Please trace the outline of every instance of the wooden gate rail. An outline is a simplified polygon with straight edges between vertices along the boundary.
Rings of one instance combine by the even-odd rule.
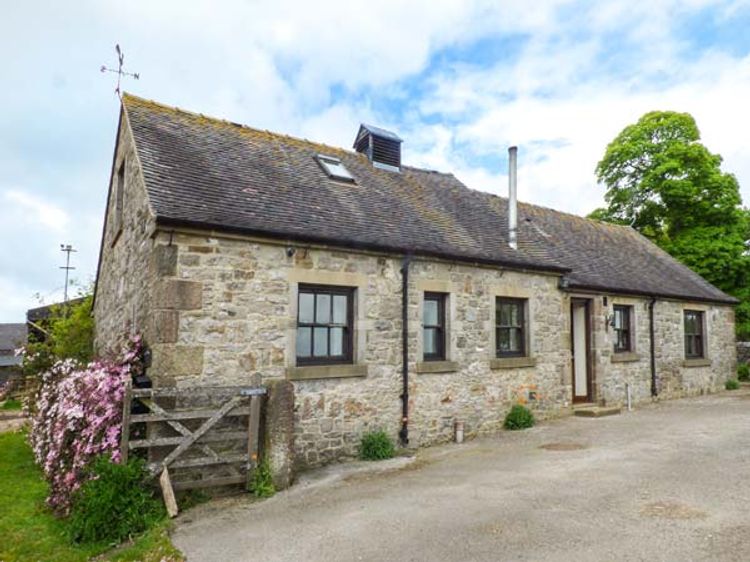
[[[179,490],[238,484],[246,484],[257,466],[260,443],[260,422],[262,401],[267,389],[260,387],[202,387],[186,389],[170,388],[135,389],[127,382],[123,404],[123,428],[121,440],[121,454],[123,462],[127,461],[130,451],[137,449],[147,449],[174,446],[164,459],[156,461],[152,460],[146,466],[152,478],[162,473],[159,479],[168,511],[172,517],[178,513],[173,490]],[[231,475],[171,483],[169,469],[182,469],[208,467],[221,464]],[[214,401],[220,399],[223,403],[217,408],[167,408],[157,403],[157,399],[181,397]],[[130,428],[135,424],[146,424],[149,429],[162,423],[179,435],[168,437],[160,436],[150,437],[151,430],[144,439],[130,439]],[[208,444],[244,440],[247,444],[245,453],[219,454]],[[216,426],[224,418],[248,417],[244,431],[217,431]],[[132,414],[132,404],[135,399],[149,409],[149,413]],[[187,451],[196,448],[206,456],[181,458]],[[203,420],[196,429],[191,429],[184,423],[190,420]],[[245,469],[244,473],[234,467],[238,463]]]

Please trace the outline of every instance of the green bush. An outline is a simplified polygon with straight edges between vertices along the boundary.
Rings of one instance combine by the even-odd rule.
[[[127,464],[113,464],[108,456],[101,456],[94,461],[89,469],[93,479],[86,481],[74,495],[68,523],[68,532],[71,539],[79,543],[119,543],[135,534],[145,531],[164,518],[164,509],[161,503],[144,484],[145,472],[143,459],[131,458]]]
[[[728,379],[725,384],[725,389],[728,390],[735,390],[739,389],[740,385],[738,380],[736,379]]]
[[[273,483],[271,470],[267,459],[263,459],[256,468],[251,478],[249,486],[249,491],[259,498],[266,498],[272,496],[277,492]]]
[[[360,447],[360,458],[364,460],[382,460],[392,458],[395,453],[395,448],[392,440],[385,431],[380,430],[364,434],[361,440]]]
[[[535,423],[534,417],[531,411],[522,405],[517,404],[514,405],[506,416],[504,422],[504,428],[510,430],[519,430],[532,427]]]
[[[750,367],[747,363],[743,363],[737,366],[737,376],[738,380],[743,381],[750,381]]]

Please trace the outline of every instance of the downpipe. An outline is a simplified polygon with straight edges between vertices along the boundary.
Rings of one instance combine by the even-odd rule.
[[[408,339],[408,295],[409,269],[411,261],[411,255],[406,255],[403,259],[401,268],[402,284],[402,391],[401,395],[402,405],[402,411],[401,428],[399,432],[400,441],[402,446],[408,445],[409,441],[408,432],[409,410],[409,362]]]
[[[649,322],[650,344],[650,359],[651,381],[651,397],[658,397],[655,349],[655,331],[654,310],[654,306],[656,302],[656,298],[652,297],[649,303]]]

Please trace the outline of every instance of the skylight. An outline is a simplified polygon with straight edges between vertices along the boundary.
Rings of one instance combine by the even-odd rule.
[[[354,183],[355,179],[343,164],[340,159],[333,157],[319,154],[316,158],[319,164],[330,178],[343,181]]]

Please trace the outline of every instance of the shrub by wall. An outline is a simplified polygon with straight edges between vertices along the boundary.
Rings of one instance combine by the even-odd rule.
[[[64,515],[69,512],[72,496],[90,476],[87,467],[99,455],[108,455],[115,463],[120,461],[119,443],[121,430],[122,404],[126,382],[134,370],[140,367],[142,344],[140,337],[136,336],[129,341],[120,361],[96,360],[83,367],[71,359],[56,362],[42,374],[40,388],[32,399],[30,441],[36,459],[50,485],[48,504],[57,512]]]

